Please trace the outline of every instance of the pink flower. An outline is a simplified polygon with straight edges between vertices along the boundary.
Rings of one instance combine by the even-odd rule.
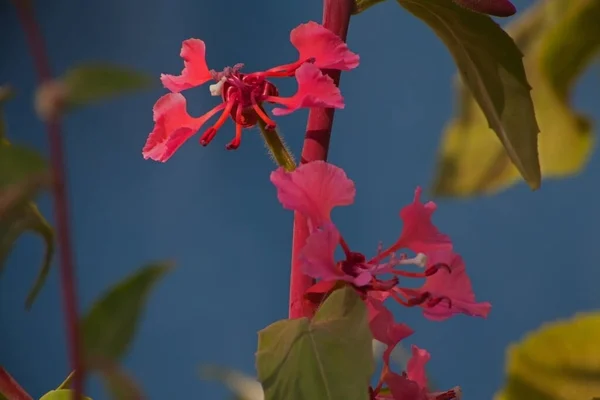
[[[458,5],[475,12],[501,17],[506,17],[514,15],[517,11],[515,6],[509,0],[452,0]]]
[[[277,189],[277,195],[284,208],[299,212],[305,216],[309,221],[313,230],[331,223],[330,213],[335,206],[345,206],[353,203],[356,191],[353,181],[349,179],[341,168],[323,161],[314,161],[301,165],[292,172],[287,172],[282,167],[271,173],[270,179]]]
[[[476,302],[475,297],[470,280],[467,274],[464,262],[461,256],[450,251],[442,251],[429,254],[428,266],[441,265],[449,266],[446,268],[441,268],[434,274],[426,278],[424,285],[418,289],[410,289],[398,288],[403,294],[410,297],[428,295],[429,301],[423,302],[423,315],[429,319],[441,321],[457,314],[465,314],[470,316],[487,317],[491,309],[491,304],[487,302]]]
[[[386,345],[383,355],[384,364],[388,366],[390,362],[390,357],[392,352],[398,343],[414,333],[412,329],[405,324],[399,323],[395,323],[392,313],[383,305],[383,301],[371,296],[367,296],[366,303],[368,312],[370,329],[373,335],[373,338]]]
[[[408,363],[406,372],[401,375],[390,371],[385,371],[383,381],[387,384],[390,394],[374,397],[378,399],[411,400],[447,400],[460,399],[461,391],[459,387],[443,392],[429,392],[427,385],[427,381],[425,367],[430,358],[430,353],[413,345],[412,348],[412,356]]]
[[[358,67],[359,57],[350,51],[346,45],[337,35],[315,22],[308,22],[292,30],[290,40],[299,52],[299,59],[292,63],[279,66],[263,71],[248,73],[240,72],[244,64],[225,68],[221,73],[209,69],[206,62],[206,50],[204,42],[198,39],[184,40],[180,54],[184,61],[184,68],[179,76],[163,74],[161,80],[164,86],[173,93],[161,97],[154,108],[154,129],[150,134],[142,152],[144,157],[163,162],[167,161],[180,146],[200,129],[216,112],[221,112],[220,117],[200,136],[200,143],[204,146],[211,142],[227,119],[231,118],[236,126],[235,138],[227,145],[227,149],[236,149],[240,144],[243,129],[255,126],[261,119],[270,130],[276,125],[263,108],[263,103],[276,103],[285,107],[272,110],[275,115],[286,115],[301,108],[314,107],[343,108],[344,102],[340,92],[330,77],[322,75],[321,68],[347,70]],[[178,92],[202,85],[211,80],[217,82],[209,87],[212,96],[221,96],[223,102],[198,118],[191,117],[187,112],[184,99]],[[298,92],[290,97],[280,97],[277,89],[269,78],[296,77],[298,84]]]

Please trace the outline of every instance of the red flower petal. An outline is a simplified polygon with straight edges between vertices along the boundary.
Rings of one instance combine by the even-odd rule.
[[[431,220],[433,214],[437,207],[432,201],[424,204],[420,201],[421,192],[421,188],[419,187],[415,190],[415,194],[413,203],[403,208],[400,212],[400,216],[403,221],[403,227],[401,235],[399,239],[393,247],[396,249],[403,248],[408,248],[416,253],[427,253],[436,249],[452,249],[452,243],[449,237],[438,230]]]
[[[427,389],[427,378],[425,368],[426,364],[430,359],[430,354],[427,350],[421,349],[414,345],[412,345],[412,356],[409,360],[407,364],[406,370],[408,379],[409,379],[415,382],[423,389]]]
[[[337,206],[346,206],[353,203],[356,192],[354,182],[347,177],[343,169],[323,161],[315,161],[300,165],[294,172],[287,172],[281,167],[270,174],[270,181],[276,186],[278,199],[282,204],[284,208],[300,212],[309,219],[313,229],[331,223],[330,214],[332,209]]]
[[[413,330],[405,324],[399,323],[395,323],[392,313],[385,307],[382,301],[369,296],[366,301],[370,329],[373,335],[373,338],[385,344],[387,347],[383,354],[384,364],[389,365],[391,353],[395,347],[400,341],[413,334]]]
[[[212,76],[209,71],[205,58],[205,44],[202,40],[196,39],[188,39],[183,42],[180,55],[184,60],[184,68],[179,76],[165,74],[161,74],[161,81],[166,88],[175,93],[194,87],[199,86],[212,79]]]
[[[419,387],[419,385],[415,382],[410,380],[406,377],[392,372],[387,372],[384,377],[384,380],[391,392],[394,400],[427,400],[427,396],[426,391]]]
[[[315,22],[311,21],[300,25],[291,31],[290,38],[291,42],[300,54],[299,59],[304,60],[315,57],[315,64],[318,68],[342,70],[346,71],[357,67],[359,63],[359,56],[349,50],[346,44],[335,34],[326,28]]]
[[[297,69],[295,74],[298,84],[298,90],[296,94],[291,97],[273,97],[267,98],[267,101],[275,102],[286,106],[288,108],[277,108],[273,109],[273,114],[279,116],[290,114],[300,108],[315,107],[344,108],[344,101],[340,91],[329,76],[324,75],[314,64],[306,63]]]
[[[217,112],[222,109],[224,105],[215,108],[199,118],[194,118],[189,115],[186,110],[186,100],[183,95],[176,93],[170,93],[161,97],[155,104],[153,109],[155,125],[153,130],[150,134],[144,147],[142,153],[145,159],[152,159],[156,161],[164,162],[168,160],[183,143],[196,133],[205,122]]]

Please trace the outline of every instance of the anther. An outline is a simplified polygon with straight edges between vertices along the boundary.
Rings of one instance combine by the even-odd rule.
[[[450,265],[449,265],[445,263],[438,263],[433,266],[439,269],[442,268],[446,268],[450,274],[452,273],[452,269],[451,269]]]
[[[431,299],[431,295],[429,292],[425,292],[420,295],[420,296],[409,299],[408,302],[409,306],[416,306],[422,304]]]
[[[226,149],[229,150],[234,150],[238,148],[241,143],[242,132],[243,126],[238,122],[237,121],[239,121],[243,119],[242,112],[242,107],[238,106],[236,111],[236,130],[234,139],[226,145]]]
[[[452,308],[452,300],[448,297],[444,296],[440,296],[440,297],[433,298],[429,298],[427,302],[426,307],[430,308],[434,307],[440,303],[444,300],[447,300],[449,309],[450,308]]]
[[[228,117],[231,110],[236,101],[235,99],[231,99],[227,104],[223,112],[219,118],[212,127],[208,128],[202,135],[200,138],[200,145],[204,146],[208,145],[214,138],[218,130],[225,122]]]
[[[233,150],[237,149],[240,145],[241,143],[242,129],[243,129],[242,125],[236,123],[236,131],[234,139],[226,145],[226,149],[229,150]]]

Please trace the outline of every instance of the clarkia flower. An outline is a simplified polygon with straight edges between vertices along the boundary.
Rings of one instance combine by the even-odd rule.
[[[472,288],[462,258],[455,253],[449,236],[439,231],[431,220],[437,206],[432,202],[421,203],[421,189],[417,188],[412,203],[401,209],[400,214],[403,224],[401,232],[395,243],[385,250],[379,249],[376,255],[369,260],[362,254],[351,250],[332,221],[331,214],[333,207],[353,204],[356,193],[355,186],[342,169],[323,161],[315,161],[301,165],[292,173],[280,168],[271,173],[271,180],[277,189],[277,196],[283,207],[303,214],[308,222],[310,234],[299,256],[305,273],[320,280],[306,291],[305,299],[313,304],[320,304],[327,295],[340,286],[351,285],[361,296],[367,307],[370,329],[375,339],[387,346],[383,354],[384,368],[378,386],[371,388],[370,399],[423,400],[442,400],[459,399],[460,389],[431,393],[427,391],[424,367],[429,358],[429,353],[415,347],[406,372],[401,375],[390,371],[390,354],[400,341],[412,334],[412,330],[404,324],[396,323],[391,312],[385,307],[384,302],[389,298],[407,307],[421,306],[427,319],[441,320],[458,313],[486,317],[492,306],[488,303],[476,303]],[[419,288],[409,288],[399,285],[404,278],[425,278],[425,283]],[[423,272],[411,272],[399,268],[411,264],[423,268]],[[345,253],[343,260],[336,260],[335,252],[339,244]],[[413,258],[398,251],[408,249],[417,254]]]
[[[343,281],[351,283],[362,293],[385,292],[397,302],[408,307],[419,305],[426,307],[439,305],[442,300],[449,300],[443,293],[441,297],[434,297],[431,292],[406,289],[404,292],[398,287],[399,277],[412,278],[425,278],[434,275],[441,269],[449,269],[448,265],[440,262],[431,265],[422,272],[409,272],[397,268],[410,264],[426,267],[428,253],[453,250],[451,240],[434,226],[431,219],[436,207],[432,201],[424,204],[420,201],[421,189],[416,189],[413,203],[400,210],[400,216],[404,223],[400,236],[394,244],[368,261],[362,253],[352,252],[331,220],[330,214],[334,206],[352,205],[356,193],[353,181],[348,178],[342,169],[323,161],[315,161],[300,166],[291,173],[279,168],[271,174],[271,180],[277,188],[278,199],[285,208],[302,213],[307,219],[311,233],[299,256],[307,275],[326,281]],[[342,246],[345,254],[345,260],[335,261],[335,250],[338,244]],[[418,254],[414,257],[409,257],[404,254],[397,256],[397,251],[403,248],[407,248]],[[378,277],[391,274],[395,276],[391,279],[385,280]],[[327,290],[327,286],[319,285],[323,290]]]
[[[243,128],[254,127],[261,119],[269,130],[276,127],[276,122],[271,119],[263,107],[263,103],[273,103],[283,106],[273,109],[273,114],[277,116],[287,115],[301,108],[316,107],[343,108],[344,102],[340,92],[331,78],[322,73],[321,69],[351,70],[359,65],[359,56],[349,50],[345,44],[337,35],[313,21],[300,25],[291,31],[290,40],[299,52],[298,61],[257,72],[242,73],[243,64],[227,67],[221,73],[207,68],[205,43],[199,39],[188,39],[183,42],[181,56],[184,60],[184,68],[179,76],[161,74],[162,84],[172,92],[162,96],[154,106],[154,127],[143,149],[143,158],[166,162],[184,142],[190,138],[217,113],[221,113],[217,120],[200,136],[200,144],[204,146],[211,142],[228,118],[233,120],[236,127],[234,139],[227,144],[227,149],[236,149],[240,146]],[[212,96],[221,96],[222,102],[200,117],[191,117],[187,111],[186,99],[180,92],[206,83],[212,80],[216,82],[208,87]],[[299,89],[292,97],[282,97],[270,78],[296,77]]]

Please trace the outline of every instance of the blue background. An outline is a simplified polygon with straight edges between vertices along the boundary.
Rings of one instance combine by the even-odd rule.
[[[161,282],[151,299],[137,338],[124,363],[153,399],[224,399],[225,389],[217,383],[200,381],[197,366],[215,362],[252,374],[257,330],[287,315],[292,213],[282,210],[268,176],[273,167],[256,130],[246,132],[240,150],[228,153],[224,147],[234,133],[230,121],[208,148],[201,148],[194,138],[166,164],[144,161],[140,151],[152,126],[152,104],[165,91],[159,88],[143,94],[125,97],[71,114],[65,122],[79,295],[83,310],[106,288],[152,259],[175,259],[179,267]],[[600,158],[595,157],[583,173],[571,180],[547,181],[541,191],[532,193],[522,183],[496,196],[464,201],[440,201],[435,220],[441,230],[451,235],[458,250],[464,255],[478,298],[494,304],[488,320],[459,317],[443,323],[427,322],[418,310],[397,309],[397,317],[409,323],[418,333],[407,340],[431,351],[430,371],[441,388],[461,385],[467,399],[489,399],[502,384],[505,347],[541,323],[600,306],[597,232],[600,216],[594,206],[600,203]],[[358,186],[355,205],[334,211],[334,217],[350,246],[367,254],[375,252],[378,241],[392,242],[402,228],[396,213],[411,200],[416,185],[429,185],[441,130],[452,114],[454,62],[442,44],[426,26],[390,1],[352,19],[348,39],[351,49],[361,55],[361,67],[341,77],[348,109],[337,113],[329,160],[343,167]],[[183,65],[178,55],[182,39],[195,36],[206,41],[209,66],[217,69],[243,61],[251,71],[295,60],[296,52],[288,40],[289,31],[301,22],[321,19],[321,1],[268,1],[248,3],[243,0],[200,2],[191,0],[78,2],[59,0],[36,4],[55,72],[60,72],[82,60],[112,61],[144,70],[158,77],[161,72],[178,73]],[[16,246],[0,284],[0,361],[32,395],[39,396],[60,383],[68,371],[58,278],[55,268],[34,309],[27,314],[21,306],[42,254],[38,238],[26,236]],[[4,2],[0,7],[0,41],[2,52],[0,79],[18,88],[19,96],[6,107],[11,139],[46,150],[47,144],[43,128],[33,114],[34,69],[13,9]],[[576,90],[575,105],[598,118],[600,114],[593,106],[600,82],[597,73],[588,73]],[[295,154],[300,153],[307,112],[303,111],[277,120]],[[196,116],[216,103],[206,88],[189,91],[190,112]],[[97,381],[92,381],[87,393],[97,400],[105,397]],[[41,199],[42,210],[50,216],[49,198]],[[279,86],[282,91],[293,90],[293,82]],[[521,10],[530,2],[516,1]]]

